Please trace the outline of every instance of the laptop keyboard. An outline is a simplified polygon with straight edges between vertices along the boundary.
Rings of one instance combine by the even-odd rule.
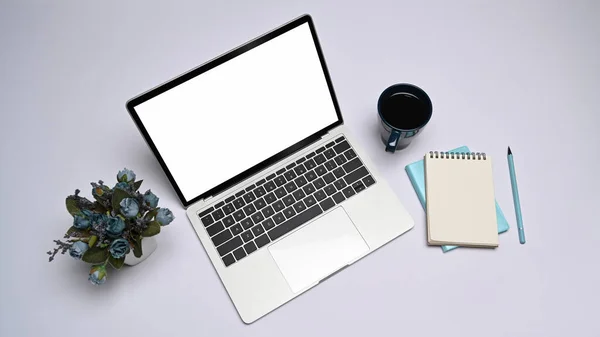
[[[354,151],[346,139],[342,136],[300,159],[235,193],[198,214],[226,267],[231,265],[299,227],[358,193],[373,185],[375,181]]]

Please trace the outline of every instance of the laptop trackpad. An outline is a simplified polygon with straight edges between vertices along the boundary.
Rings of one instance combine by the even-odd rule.
[[[294,293],[298,292],[316,284],[321,280],[343,267],[369,250],[367,245],[342,207],[338,208],[297,231],[280,241],[270,246],[269,250],[288,283]]]

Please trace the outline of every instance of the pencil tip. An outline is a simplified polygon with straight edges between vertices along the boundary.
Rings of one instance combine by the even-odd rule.
[[[512,152],[509,145],[508,150],[508,155],[512,155]]]

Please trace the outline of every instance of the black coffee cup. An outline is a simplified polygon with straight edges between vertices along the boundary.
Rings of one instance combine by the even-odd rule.
[[[409,84],[402,83],[393,85],[384,90],[380,96],[377,105],[380,122],[380,130],[381,138],[386,146],[385,151],[392,152],[406,148],[410,143],[424,128],[431,118],[433,109],[431,100],[423,90],[416,86]]]

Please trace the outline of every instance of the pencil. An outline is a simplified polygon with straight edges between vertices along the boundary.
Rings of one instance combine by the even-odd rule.
[[[518,231],[519,240],[521,244],[525,244],[526,240],[525,239],[524,229],[522,220],[522,216],[518,189],[515,170],[514,167],[513,156],[510,147],[508,147],[508,153],[507,155],[512,191],[515,211]]]

